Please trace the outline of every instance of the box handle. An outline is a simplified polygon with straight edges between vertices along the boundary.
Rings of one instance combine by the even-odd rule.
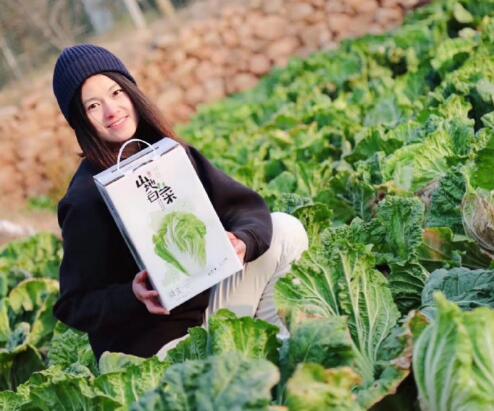
[[[139,139],[131,139],[127,141],[121,146],[121,147],[118,154],[117,161],[117,171],[120,171],[120,165],[121,157],[125,148],[129,143],[136,142],[141,142],[147,145],[152,148],[155,153],[156,151],[156,149],[149,143],[143,140]]]

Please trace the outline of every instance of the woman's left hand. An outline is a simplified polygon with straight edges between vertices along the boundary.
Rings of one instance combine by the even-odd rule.
[[[232,233],[227,231],[228,238],[229,238],[238,256],[242,263],[244,263],[244,260],[246,252],[246,244]]]

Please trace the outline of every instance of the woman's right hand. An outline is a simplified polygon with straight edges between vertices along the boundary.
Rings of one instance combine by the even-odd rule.
[[[150,313],[160,315],[168,315],[169,311],[164,308],[159,301],[159,295],[158,291],[148,289],[147,284],[148,274],[146,270],[142,270],[135,277],[132,283],[132,289],[137,299],[142,302]]]

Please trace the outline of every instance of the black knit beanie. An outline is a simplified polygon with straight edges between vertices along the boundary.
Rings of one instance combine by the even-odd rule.
[[[112,71],[120,73],[136,84],[136,82],[120,59],[104,48],[89,44],[81,44],[64,49],[58,59],[56,63],[53,75],[53,90],[61,110],[70,125],[69,108],[75,93],[87,78],[95,74]]]

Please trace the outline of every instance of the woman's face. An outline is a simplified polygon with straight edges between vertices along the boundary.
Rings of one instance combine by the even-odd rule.
[[[121,143],[131,138],[136,132],[138,120],[134,105],[128,96],[123,90],[120,85],[105,75],[97,74],[88,78],[83,84],[81,90],[81,99],[88,118],[102,140],[115,143]]]

